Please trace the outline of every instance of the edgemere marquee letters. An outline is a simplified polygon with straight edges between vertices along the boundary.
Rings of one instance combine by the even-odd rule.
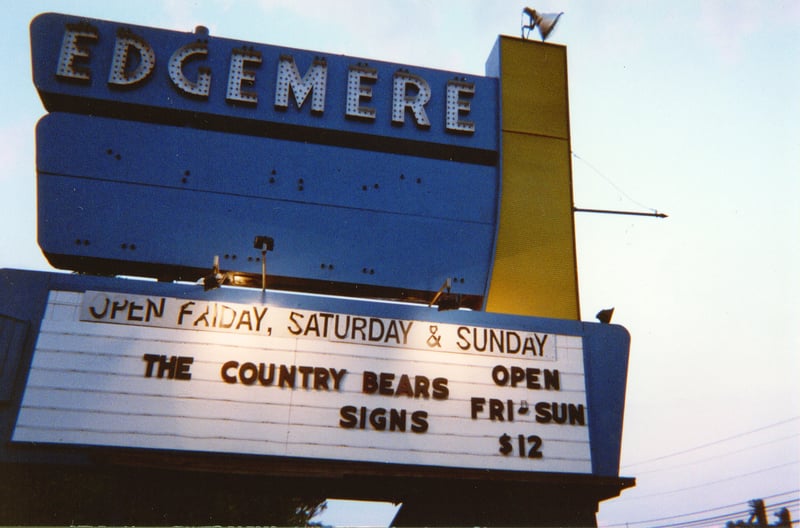
[[[511,329],[368,316],[273,306],[90,291],[83,293],[53,291],[50,295],[13,440],[222,452],[436,466],[526,471],[591,472],[581,337]]]
[[[437,143],[460,143],[469,148],[496,150],[496,79],[448,72],[324,54],[212,37],[200,26],[195,33],[183,33],[50,13],[38,16],[31,25],[35,84],[48,102],[48,94],[123,105],[128,104],[186,112],[201,112],[246,120],[354,131],[361,133],[406,137]],[[411,121],[410,131],[403,129]]]
[[[312,113],[324,114],[328,75],[327,60],[317,57],[302,76],[292,55],[282,53],[277,64],[277,79],[274,89],[274,108],[281,110],[288,109],[291,93],[298,108],[302,107],[311,94],[310,107]],[[122,26],[117,32],[106,83],[113,88],[135,89],[150,77],[156,66],[156,53],[145,39]],[[97,28],[88,23],[66,25],[55,74],[59,79],[87,84],[95,72],[80,63],[90,58],[92,46],[96,44],[100,36]],[[392,79],[391,120],[393,124],[403,125],[407,109],[419,128],[429,128],[431,124],[425,108],[431,97],[431,87],[424,78],[401,69],[395,72]],[[181,95],[206,100],[210,95],[212,72],[208,66],[201,66],[192,80],[187,77],[185,67],[188,62],[202,60],[209,55],[208,41],[201,38],[174,50],[167,62],[168,77],[173,86]],[[256,83],[256,68],[262,64],[262,54],[250,46],[230,50],[230,65],[228,70],[225,99],[228,103],[258,106],[259,94],[252,89]],[[377,116],[376,108],[367,105],[372,98],[373,86],[378,80],[378,70],[360,63],[348,66],[345,117],[373,121]],[[474,83],[455,79],[447,82],[446,89],[447,113],[445,119],[445,130],[457,133],[474,133],[474,122],[462,118],[470,113],[470,100],[475,90]]]

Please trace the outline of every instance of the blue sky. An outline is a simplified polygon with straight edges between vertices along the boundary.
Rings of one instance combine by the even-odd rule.
[[[668,219],[578,214],[576,228],[582,316],[589,321],[600,308],[616,306],[614,320],[633,334],[623,442],[622,475],[638,477],[637,487],[602,505],[598,517],[600,525],[656,526],[744,510],[749,499],[767,497],[767,505],[793,499],[793,518],[800,518],[800,396],[797,389],[800,366],[800,182],[800,3],[789,1],[620,1],[572,2],[549,0],[530,5],[542,11],[565,12],[550,40],[568,48],[574,191],[576,206],[629,210],[656,209],[670,214]],[[271,1],[142,1],[136,2],[76,1],[8,2],[0,23],[3,111],[0,117],[0,209],[6,229],[0,231],[0,267],[51,270],[36,244],[34,125],[45,114],[31,81],[27,25],[37,13],[52,11],[185,31],[204,24],[217,36],[482,75],[485,62],[498,34],[519,35],[522,2],[473,0]],[[395,508],[333,503],[321,521],[336,524],[386,524]],[[695,515],[663,521],[659,519],[686,513]]]

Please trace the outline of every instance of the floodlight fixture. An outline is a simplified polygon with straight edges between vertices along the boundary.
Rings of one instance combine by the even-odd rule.
[[[264,251],[274,251],[274,238],[260,235],[255,237],[254,242],[254,248]]]
[[[219,256],[215,255],[213,259],[212,273],[202,278],[203,282],[204,291],[208,291],[220,287],[226,281],[226,274],[221,274],[219,267]]]
[[[542,41],[545,41],[554,29],[559,19],[563,14],[563,12],[557,13],[538,13],[536,10],[526,6],[523,10],[522,35],[522,39],[528,39],[531,31],[538,27]],[[528,23],[524,23],[524,15],[528,15]]]
[[[210,275],[203,278],[203,287],[204,291],[207,291],[218,288],[221,286],[224,277],[219,277],[215,275]]]
[[[596,317],[601,323],[606,324],[610,324],[614,311],[614,307],[610,308],[601,310],[596,314]]]

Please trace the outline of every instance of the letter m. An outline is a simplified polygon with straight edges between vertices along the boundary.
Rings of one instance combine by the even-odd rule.
[[[311,112],[320,114],[324,112],[326,83],[327,77],[327,64],[324,59],[316,58],[302,79],[293,57],[289,55],[282,55],[279,62],[274,105],[277,109],[286,110],[289,105],[289,91],[293,93],[297,107],[301,108],[310,92],[313,92],[311,100]]]

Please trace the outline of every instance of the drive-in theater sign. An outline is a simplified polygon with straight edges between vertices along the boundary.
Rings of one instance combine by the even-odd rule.
[[[545,523],[592,522],[597,503],[633,483],[618,474],[629,337],[623,327],[579,321],[570,181],[565,48],[500,37],[482,77],[211,37],[205,29],[184,33],[47,13],[31,22],[34,81],[48,112],[37,126],[38,238],[43,252],[55,267],[80,272],[76,275],[4,270],[1,283],[3,464],[72,464],[116,470],[134,465],[185,470],[188,483],[196,470],[284,479],[288,491],[403,501],[407,522],[436,522],[432,504],[450,503],[478,522]],[[113,275],[156,278],[160,281],[117,278]]]

